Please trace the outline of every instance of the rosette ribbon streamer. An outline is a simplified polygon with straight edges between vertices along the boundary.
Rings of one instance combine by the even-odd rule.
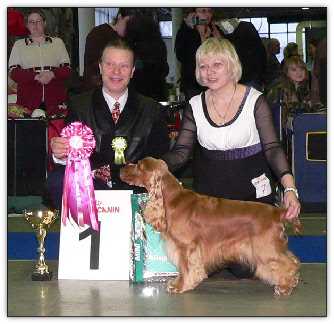
[[[64,225],[66,225],[66,221],[69,216],[69,212],[74,221],[81,227],[85,225],[91,226],[94,230],[99,231],[98,216],[95,197],[90,165],[89,158],[95,147],[95,141],[92,130],[87,126],[79,122],[74,122],[61,130],[61,136],[69,139],[69,150],[64,179],[62,205],[62,221]]]

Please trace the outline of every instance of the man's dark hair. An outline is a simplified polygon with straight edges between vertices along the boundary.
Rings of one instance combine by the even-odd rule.
[[[145,13],[145,8],[141,8],[127,7],[122,7],[124,8],[119,8],[117,15],[121,15],[122,17],[131,16],[143,16]]]

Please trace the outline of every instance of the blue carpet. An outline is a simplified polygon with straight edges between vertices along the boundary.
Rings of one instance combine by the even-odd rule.
[[[36,237],[34,233],[26,232],[9,232],[7,236],[7,256],[9,260],[24,260],[37,259],[37,241]],[[59,232],[51,232],[47,234],[45,241],[45,246],[46,250],[45,254],[45,258],[49,260],[58,260],[59,250]]]
[[[300,236],[302,237],[289,236],[289,248],[301,261],[306,263],[319,262],[327,262],[327,243],[326,236]],[[37,241],[33,233],[26,232],[22,233],[16,232],[9,232],[7,238],[7,242],[8,260],[35,260],[37,257]],[[45,257],[49,260],[58,260],[59,250],[59,233],[55,232],[49,232],[45,240],[46,250]]]
[[[295,236],[290,236],[288,243],[289,249],[299,258],[301,262],[307,263],[316,262],[327,262],[327,236],[303,236],[299,237]]]

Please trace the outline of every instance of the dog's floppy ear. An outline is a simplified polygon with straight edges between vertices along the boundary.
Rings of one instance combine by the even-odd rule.
[[[163,174],[168,171],[168,167],[166,162],[165,161],[160,159],[161,160],[158,160],[159,165],[159,169],[160,175],[164,175]]]
[[[155,230],[161,232],[165,232],[167,228],[166,216],[164,207],[162,189],[162,175],[160,170],[155,170],[152,175],[150,179],[149,194],[149,199],[147,203],[146,207],[144,211],[144,216],[145,220],[153,226]]]

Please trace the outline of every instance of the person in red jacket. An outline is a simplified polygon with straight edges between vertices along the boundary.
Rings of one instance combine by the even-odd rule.
[[[14,43],[9,60],[9,75],[17,84],[17,104],[25,107],[32,117],[42,117],[46,115],[51,118],[48,123],[48,138],[49,144],[52,137],[59,136],[61,130],[64,126],[64,118],[67,114],[67,107],[65,103],[67,99],[67,90],[65,86],[65,80],[71,76],[70,59],[63,41],[59,38],[55,37],[51,37],[45,34],[46,21],[45,17],[41,11],[34,9],[26,16],[25,23],[30,33],[27,37],[18,40]],[[52,162],[49,161],[48,167],[52,170]]]
[[[46,22],[43,14],[37,10],[29,12],[26,18],[26,25],[30,33],[30,35],[15,42],[10,55],[9,62],[9,68],[10,76],[17,84],[17,104],[27,107],[32,113],[35,109],[43,107],[48,115],[64,113],[64,103],[67,98],[67,93],[64,81],[70,77],[71,72],[69,55],[63,42],[60,38],[47,36],[45,33]]]

